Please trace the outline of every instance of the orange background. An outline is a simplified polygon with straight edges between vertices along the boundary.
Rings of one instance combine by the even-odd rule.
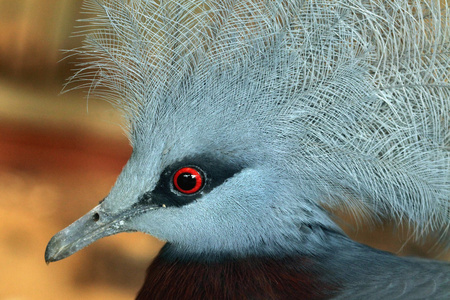
[[[95,206],[108,192],[131,152],[131,148],[120,127],[120,118],[108,103],[92,99],[87,102],[82,90],[59,95],[62,85],[73,67],[73,61],[67,59],[57,63],[64,55],[58,50],[74,48],[82,42],[77,38],[69,38],[79,17],[81,0],[0,0],[0,299],[132,299],[142,283],[146,267],[163,244],[150,236],[138,233],[117,235],[103,239],[65,260],[47,265],[44,261],[44,253],[47,242],[56,233]],[[386,224],[372,231],[366,230],[368,226],[360,226],[358,230],[344,227],[352,237],[381,249],[386,249],[404,255],[417,255],[449,260],[449,254],[431,244],[422,245],[412,242],[406,243],[406,235]]]

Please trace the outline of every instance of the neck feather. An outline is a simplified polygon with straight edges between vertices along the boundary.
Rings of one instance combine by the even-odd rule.
[[[143,286],[137,297],[138,300],[149,299],[327,299],[333,296],[339,289],[337,285],[321,280],[320,268],[311,257],[296,255],[281,258],[265,257],[250,257],[239,259],[234,259],[230,257],[219,259],[213,262],[209,261],[178,259],[171,250],[169,243],[160,252],[148,269],[146,278]]]

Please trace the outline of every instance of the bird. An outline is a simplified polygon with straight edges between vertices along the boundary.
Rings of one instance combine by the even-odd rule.
[[[85,18],[79,32],[85,36],[84,45],[69,52],[79,58],[77,71],[68,81],[68,88],[87,89],[90,95],[108,101],[122,113],[125,131],[134,150],[107,196],[88,213],[52,237],[45,251],[46,263],[64,259],[101,238],[123,232],[143,232],[167,242],[148,268],[138,299],[450,299],[450,263],[435,260],[400,256],[364,245],[349,238],[338,225],[337,210],[369,222],[391,221],[400,226],[407,226],[417,242],[434,235],[444,247],[448,247],[450,176],[449,134],[450,104],[450,11],[448,0],[275,0],[271,1],[209,0],[89,0],[84,2]]]

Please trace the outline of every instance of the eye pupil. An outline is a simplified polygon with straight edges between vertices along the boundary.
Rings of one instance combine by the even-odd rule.
[[[204,181],[204,176],[200,171],[193,167],[185,167],[180,169],[174,174],[173,178],[173,182],[175,189],[182,193],[187,194],[192,194],[198,192],[202,188]]]
[[[194,188],[196,184],[196,176],[192,174],[188,173],[183,173],[179,175],[177,179],[177,183],[180,188],[184,190],[190,190]]]

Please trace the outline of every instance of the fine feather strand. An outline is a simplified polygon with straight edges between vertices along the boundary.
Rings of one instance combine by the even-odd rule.
[[[187,115],[194,113],[211,128],[245,136],[246,147],[260,149],[260,157],[275,156],[273,160],[295,176],[304,187],[304,198],[335,208],[366,211],[379,218],[391,217],[411,223],[419,237],[431,231],[443,231],[446,236],[449,221],[450,169],[449,143],[450,79],[450,12],[448,0],[399,0],[381,1],[377,0],[177,1],[98,0],[85,2],[85,9],[90,15],[80,33],[87,36],[84,45],[73,52],[80,55],[79,70],[68,83],[87,88],[97,96],[111,102],[125,114],[131,143],[137,147],[144,127],[164,127],[173,111],[185,111]],[[260,128],[254,133],[247,128]]]

